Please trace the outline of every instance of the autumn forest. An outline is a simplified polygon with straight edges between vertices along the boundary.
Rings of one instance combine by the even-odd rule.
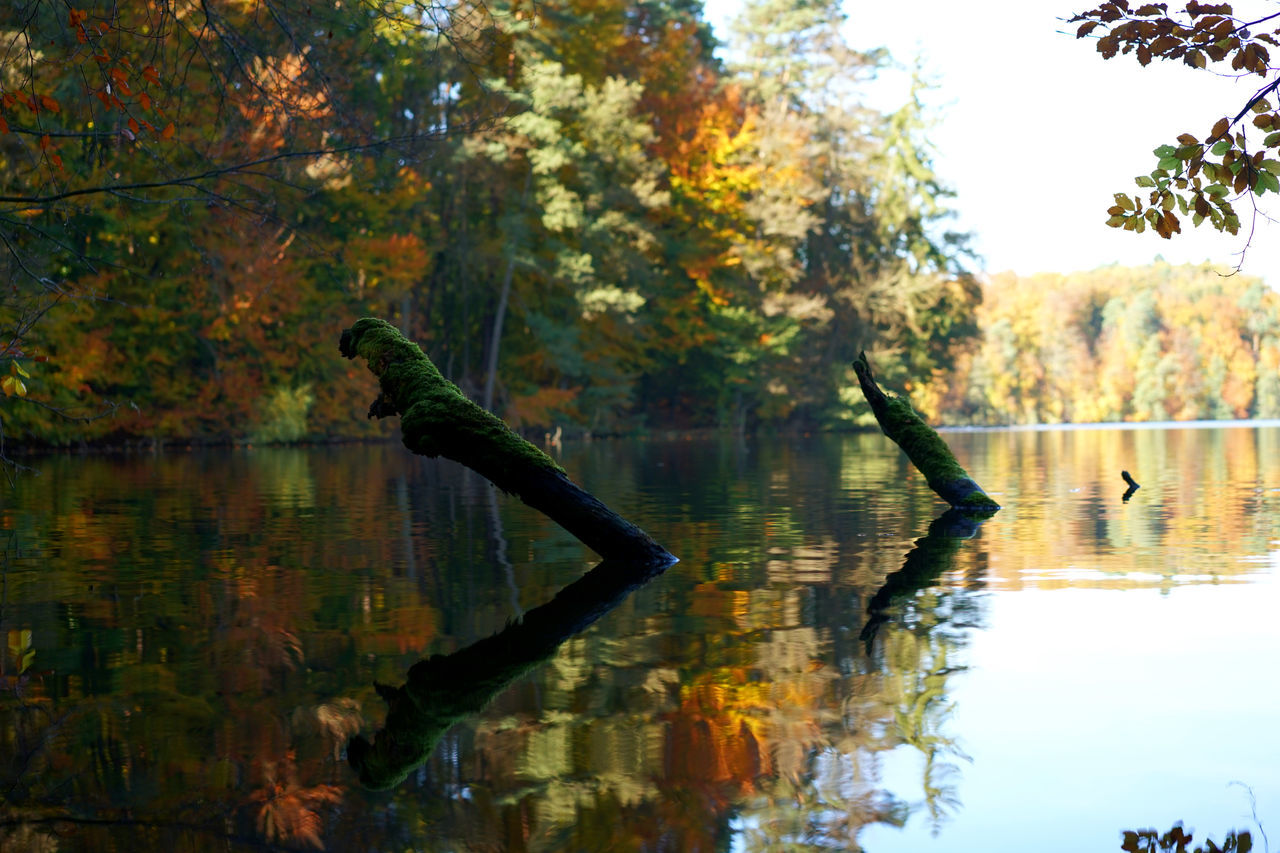
[[[886,382],[943,423],[996,423],[1244,417],[1280,412],[1280,302],[1259,282],[1206,269],[1106,269],[1087,276],[1021,279],[979,276],[963,235],[948,231],[948,189],[931,164],[928,111],[915,96],[891,111],[866,107],[860,88],[893,59],[848,47],[838,4],[749,3],[729,34],[711,33],[698,3],[586,1],[441,6],[216,2],[191,9],[160,0],[101,9],[24,2],[0,13],[0,167],[6,439],[39,443],[299,440],[384,435],[364,418],[368,380],[336,353],[337,332],[358,315],[384,316],[421,344],[449,379],[518,428],[616,433],[663,427],[828,428],[867,419],[849,363],[861,349],[873,353]],[[1103,375],[1101,394],[1080,376]]]
[[[928,80],[887,51],[853,43],[849,4],[831,0],[743,0],[731,25],[711,29],[701,0],[146,0],[109,4],[0,2],[0,345],[0,661],[0,848],[6,850],[993,850],[1005,838],[1054,850],[1139,849],[1139,826],[1201,820],[1244,852],[1280,800],[1275,688],[1280,426],[1264,423],[1133,428],[1121,422],[1280,419],[1280,295],[1264,280],[1210,265],[1150,264],[1031,274],[988,270],[956,220]],[[1280,114],[1258,96],[1238,114],[1154,150],[1157,168],[1099,207],[1097,224],[1172,240],[1184,225],[1242,231],[1233,201],[1280,190]],[[1189,1],[1185,13],[1109,0],[1069,22],[1104,57],[1228,64],[1265,77],[1280,31],[1251,35],[1228,8]],[[934,434],[896,401],[899,429],[873,430],[876,380],[936,425],[1106,424],[1107,428],[952,430],[922,453],[911,435]],[[957,465],[992,507],[957,509],[928,471]],[[870,92],[892,74],[905,83],[898,104]],[[1228,785],[1248,785],[1254,824],[1229,823],[1248,806]],[[540,446],[515,440],[484,407]]]

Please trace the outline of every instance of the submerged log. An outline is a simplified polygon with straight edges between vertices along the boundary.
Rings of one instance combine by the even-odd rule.
[[[380,383],[381,393],[370,407],[369,417],[400,416],[403,442],[414,453],[430,457],[443,456],[473,469],[507,493],[516,495],[526,504],[546,514],[603,558],[671,565],[677,559],[644,532],[568,479],[563,469],[539,449],[513,432],[503,421],[465,396],[453,383],[447,381],[417,345],[405,339],[395,327],[381,320],[365,317],[341,334],[340,351],[348,359],[363,356]]]
[[[853,366],[863,392],[884,434],[900,446],[934,491],[954,508],[982,513],[992,513],[1000,509],[1000,505],[986,494],[958,463],[949,447],[939,434],[925,423],[905,398],[884,393],[875,382],[865,353],[861,353]]]
[[[527,611],[518,623],[447,656],[436,655],[415,664],[408,672],[407,682],[399,687],[374,685],[389,707],[384,727],[376,733],[372,742],[359,735],[349,740],[346,758],[366,787],[385,790],[398,784],[429,758],[441,736],[463,716],[481,711],[501,690],[553,655],[564,641],[579,633],[622,602],[632,592],[666,570],[663,564],[605,561],[559,592],[551,601]]]

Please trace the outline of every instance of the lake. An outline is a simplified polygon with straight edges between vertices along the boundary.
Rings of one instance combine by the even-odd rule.
[[[980,525],[950,517],[900,451],[879,433],[737,440],[599,441],[566,445],[555,454],[573,478],[668,547],[681,561],[653,578],[604,564],[552,523],[453,463],[416,457],[393,445],[43,458],[4,495],[0,620],[9,643],[0,670],[0,848],[7,850],[427,850],[432,851],[1119,850],[1122,830],[1185,825],[1219,842],[1230,829],[1280,832],[1280,556],[1280,427],[947,432],[961,463],[1006,508]],[[353,736],[373,743],[384,726],[403,732],[397,766],[363,785],[346,759]],[[416,717],[389,716],[386,701],[417,663]],[[1126,501],[1122,469],[1142,484]]]

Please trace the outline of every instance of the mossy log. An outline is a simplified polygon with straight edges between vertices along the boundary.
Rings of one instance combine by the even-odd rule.
[[[644,532],[568,479],[563,469],[539,449],[514,433],[504,422],[465,396],[453,383],[447,381],[417,345],[405,339],[395,327],[382,320],[365,317],[341,334],[340,351],[346,358],[364,357],[380,383],[381,393],[370,407],[369,417],[400,416],[403,442],[412,452],[429,457],[444,456],[473,469],[506,492],[550,517],[603,558],[669,564],[677,559]]]
[[[392,788],[428,759],[441,736],[463,716],[481,711],[499,692],[540,663],[550,658],[564,641],[577,634],[622,602],[629,593],[665,571],[663,564],[605,561],[559,592],[551,601],[527,611],[519,622],[448,656],[436,655],[414,664],[401,688],[377,685],[378,692],[389,706],[385,724],[371,742],[360,735],[349,740],[347,748],[348,761],[365,786],[376,789]]]
[[[900,446],[914,465],[925,477],[930,487],[954,508],[987,513],[997,511],[1001,506],[984,492],[959,464],[947,444],[937,432],[928,426],[905,398],[884,393],[875,382],[865,353],[861,353],[853,366],[863,392],[884,434]]]

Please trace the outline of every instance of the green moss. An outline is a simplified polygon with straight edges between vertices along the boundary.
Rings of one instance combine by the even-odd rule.
[[[400,414],[404,444],[414,452],[428,457],[441,455],[460,461],[484,473],[501,472],[522,464],[564,472],[549,456],[517,435],[500,419],[465,396],[457,386],[447,380],[417,345],[405,339],[393,325],[375,318],[363,318],[343,333],[340,349],[345,357],[363,356],[380,383],[382,396],[371,409],[371,415]]]
[[[987,515],[1000,509],[1000,505],[975,485],[975,490],[958,502],[957,506],[962,509],[979,511],[980,515]]]
[[[911,460],[930,482],[968,479],[968,475],[955,458],[949,447],[937,432],[927,425],[905,398],[890,396],[886,409],[886,423],[882,424],[884,430],[907,454]]]
[[[900,446],[915,466],[925,477],[931,488],[952,506],[979,513],[989,513],[999,509],[999,505],[982,491],[957,461],[945,441],[915,411],[906,398],[885,394],[875,382],[865,354],[860,354],[853,366],[864,394],[884,434]]]

